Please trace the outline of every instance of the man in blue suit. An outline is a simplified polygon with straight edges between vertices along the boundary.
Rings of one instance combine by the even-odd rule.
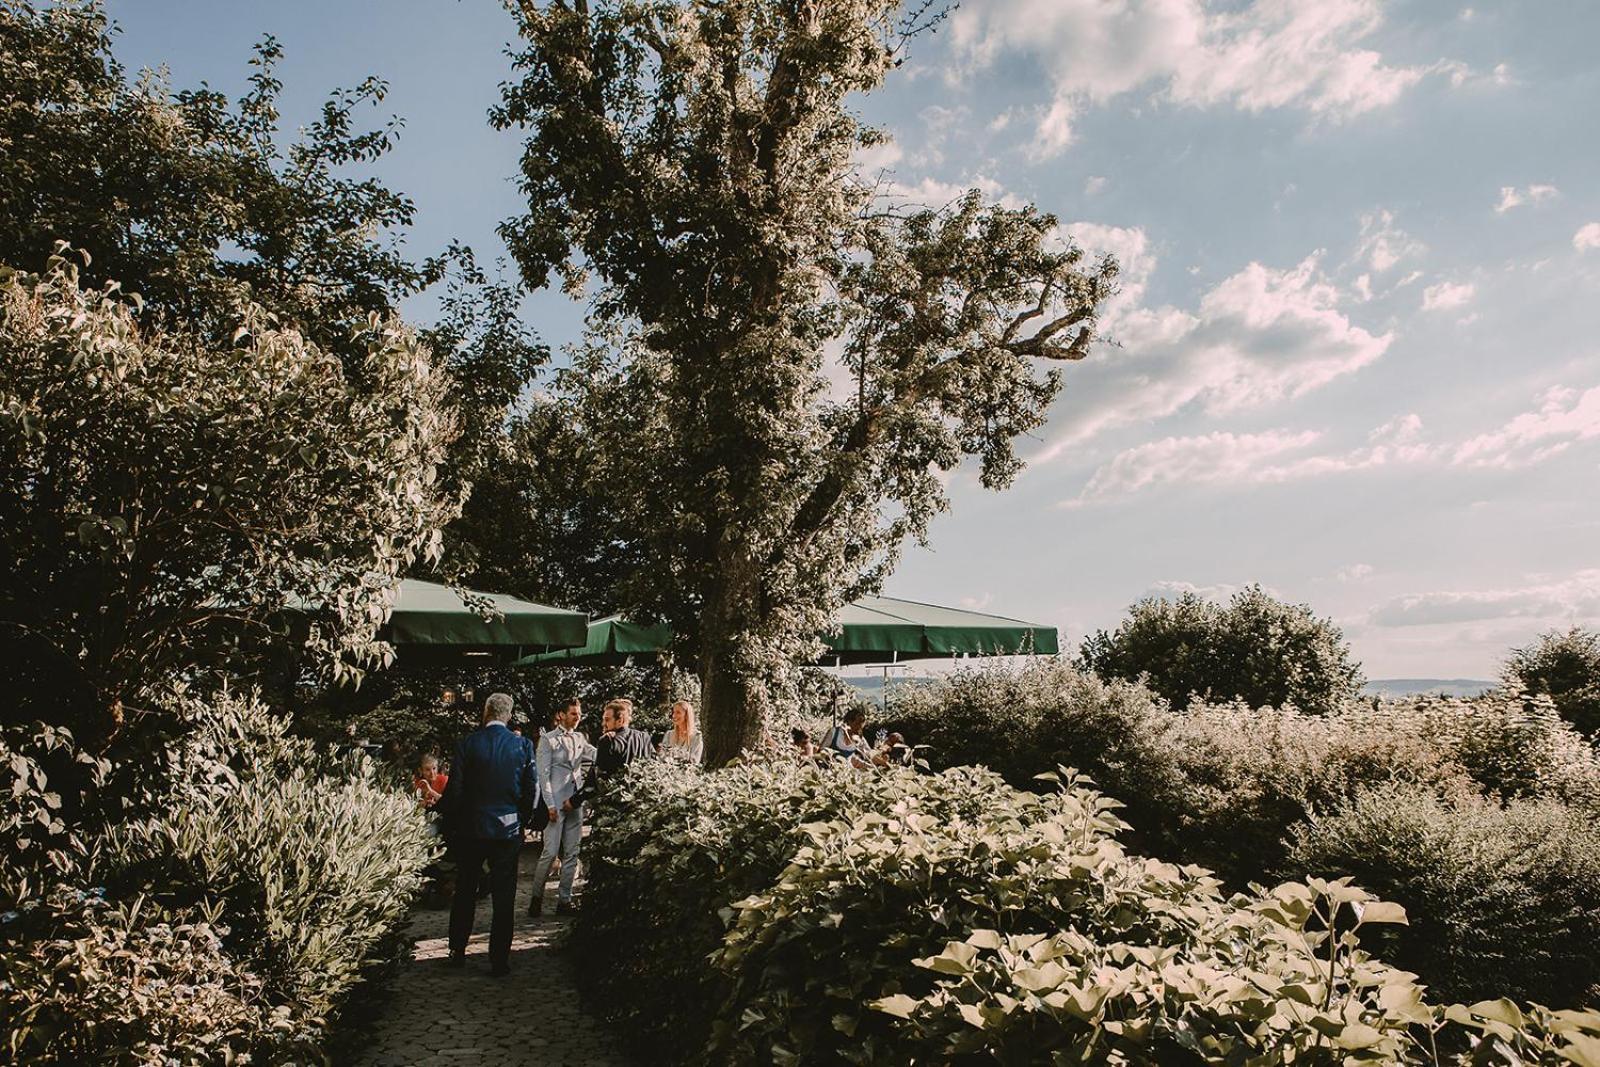
[[[534,749],[528,740],[509,731],[513,702],[507,693],[494,693],[486,700],[483,726],[458,742],[444,794],[436,807],[443,807],[449,835],[458,857],[458,872],[449,930],[450,965],[462,966],[474,919],[477,889],[486,862],[493,909],[489,945],[492,975],[508,974],[518,862],[524,824],[528,824],[537,796]]]

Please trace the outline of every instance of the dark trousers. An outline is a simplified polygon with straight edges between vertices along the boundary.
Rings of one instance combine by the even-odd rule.
[[[491,965],[502,965],[508,963],[513,930],[518,859],[521,839],[491,840],[464,838],[456,841],[454,846],[458,859],[457,878],[450,921],[449,944],[452,952],[463,952],[470,938],[475,915],[477,890],[484,863],[488,864],[488,881],[492,902],[489,953]]]

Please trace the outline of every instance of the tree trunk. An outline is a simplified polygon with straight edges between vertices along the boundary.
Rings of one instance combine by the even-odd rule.
[[[723,766],[739,758],[745,750],[762,745],[767,706],[766,673],[757,656],[752,656],[752,637],[760,630],[760,569],[752,554],[740,546],[726,545],[719,555],[718,581],[705,600],[700,629],[700,666],[705,762],[708,767]]]
[[[764,680],[742,669],[730,643],[720,641],[718,646],[707,645],[701,657],[702,705],[702,729],[705,739],[705,766],[720,767],[737,760],[744,751],[760,747],[763,742],[763,727],[766,714],[766,689]]]

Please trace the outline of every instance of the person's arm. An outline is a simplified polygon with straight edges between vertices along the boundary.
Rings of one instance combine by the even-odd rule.
[[[553,787],[553,771],[554,757],[553,742],[549,731],[541,735],[536,756],[536,767],[537,779],[543,806],[550,811],[556,810],[557,804]]]
[[[529,826],[532,822],[533,814],[538,805],[539,780],[536,771],[536,755],[531,742],[524,738],[522,742],[523,765],[520,774],[519,802],[518,807],[519,817],[523,826]]]
[[[698,765],[703,764],[704,751],[703,735],[697,730],[692,736],[689,742],[688,753],[692,762]]]

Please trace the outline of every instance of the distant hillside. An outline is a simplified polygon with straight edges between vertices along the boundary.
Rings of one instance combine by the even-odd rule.
[[[1495,682],[1477,679],[1376,679],[1368,681],[1363,689],[1368,695],[1391,696],[1402,696],[1424,694],[1470,697],[1479,695],[1493,687]]]

